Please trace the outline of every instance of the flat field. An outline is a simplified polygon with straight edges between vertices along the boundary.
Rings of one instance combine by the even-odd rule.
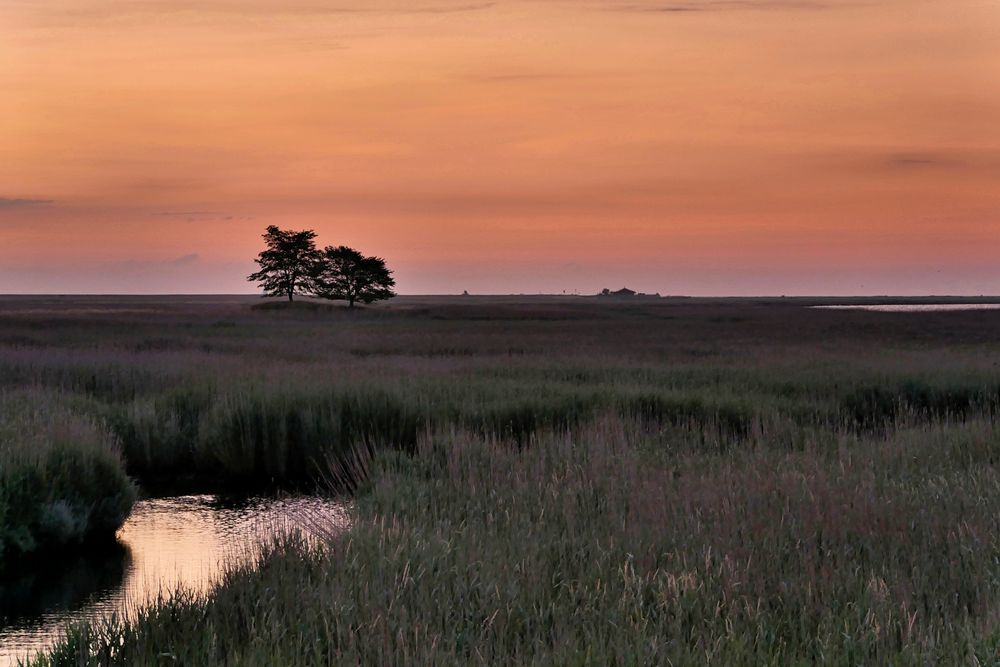
[[[252,565],[230,573],[208,600],[180,593],[131,621],[78,627],[41,664],[208,664],[633,664],[716,665],[999,664],[1000,628],[1000,310],[898,313],[810,309],[819,304],[907,302],[899,299],[606,299],[575,297],[405,297],[354,312],[311,301],[299,304],[221,297],[5,297],[0,300],[0,387],[7,419],[0,422],[0,457],[48,490],[29,522],[22,518],[32,496],[0,474],[0,545],[8,554],[81,538],[59,522],[80,528],[64,459],[78,436],[90,490],[112,510],[90,519],[104,530],[135,495],[123,471],[145,489],[305,489],[354,494],[351,530],[319,545],[288,536]],[[38,431],[57,459],[28,456],[17,444]]]

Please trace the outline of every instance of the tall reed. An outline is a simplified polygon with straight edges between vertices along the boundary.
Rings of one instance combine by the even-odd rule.
[[[123,523],[136,498],[137,488],[126,475],[117,442],[107,429],[71,411],[60,397],[38,391],[0,392],[0,570],[7,560],[32,553],[40,548],[78,543],[94,535],[110,535]]]
[[[229,573],[209,599],[180,594],[149,609],[136,622],[113,622],[76,628],[55,651],[34,664],[150,665],[163,656],[184,665],[446,664],[731,665],[981,664],[995,658],[995,604],[1000,588],[1000,475],[992,462],[1000,437],[989,423],[911,428],[885,440],[842,433],[794,452],[773,447],[765,430],[739,451],[713,452],[681,448],[666,457],[655,434],[639,424],[609,416],[579,430],[541,434],[528,446],[455,430],[423,438],[414,456],[385,452],[369,464],[374,475],[365,495],[357,499],[350,531],[317,548],[292,536],[273,545],[257,562]]]

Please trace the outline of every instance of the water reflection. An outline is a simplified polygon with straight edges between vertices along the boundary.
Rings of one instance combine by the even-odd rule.
[[[325,522],[347,527],[347,514],[344,505],[317,497],[230,499],[204,495],[141,500],[118,534],[118,543],[98,552],[76,554],[45,563],[38,571],[23,570],[0,582],[0,666],[16,665],[16,659],[47,647],[71,622],[118,613],[125,615],[180,586],[199,592],[207,591],[226,567],[249,559],[266,538],[288,528],[309,528],[303,517],[323,516]]]
[[[33,569],[25,565],[6,575],[0,582],[0,624],[7,625],[16,621],[23,626],[34,624],[53,614],[62,614],[79,609],[95,598],[109,594],[121,586],[132,563],[131,553],[128,547],[118,541],[104,548],[71,555],[66,558],[49,562],[45,570]]]
[[[990,303],[960,304],[949,303],[951,304],[889,304],[867,305],[822,305],[810,306],[811,308],[820,309],[843,310],[860,310],[884,312],[925,312],[948,311],[995,310],[1000,309],[1000,304]]]

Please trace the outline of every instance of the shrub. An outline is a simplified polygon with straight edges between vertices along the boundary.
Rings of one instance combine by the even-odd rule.
[[[126,474],[117,442],[107,429],[70,411],[56,396],[31,391],[0,395],[0,558],[0,569],[4,559],[21,556],[42,548],[78,543],[92,536],[113,534],[129,514],[137,496],[137,489]]]

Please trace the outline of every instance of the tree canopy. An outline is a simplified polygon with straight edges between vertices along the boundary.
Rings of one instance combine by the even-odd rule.
[[[279,229],[276,225],[270,225],[263,236],[267,248],[260,252],[256,261],[261,268],[249,276],[248,280],[260,283],[266,296],[286,296],[292,302],[295,294],[307,294],[312,292],[312,277],[315,272],[315,266],[320,256],[315,246],[316,233],[311,230],[296,231]]]
[[[393,290],[395,282],[383,259],[375,256],[366,256],[357,250],[346,246],[328,246],[321,252],[316,271],[313,276],[313,293],[321,298],[346,300],[352,309],[357,301],[366,304],[396,296]]]
[[[352,309],[357,302],[366,304],[395,296],[393,289],[395,282],[383,259],[375,256],[366,256],[357,250],[344,245],[317,250],[315,243],[317,234],[312,230],[283,230],[271,224],[263,236],[267,247],[255,259],[261,269],[249,276],[248,280],[260,283],[266,296],[285,296],[292,302],[295,295],[310,295],[327,299],[345,300]]]

